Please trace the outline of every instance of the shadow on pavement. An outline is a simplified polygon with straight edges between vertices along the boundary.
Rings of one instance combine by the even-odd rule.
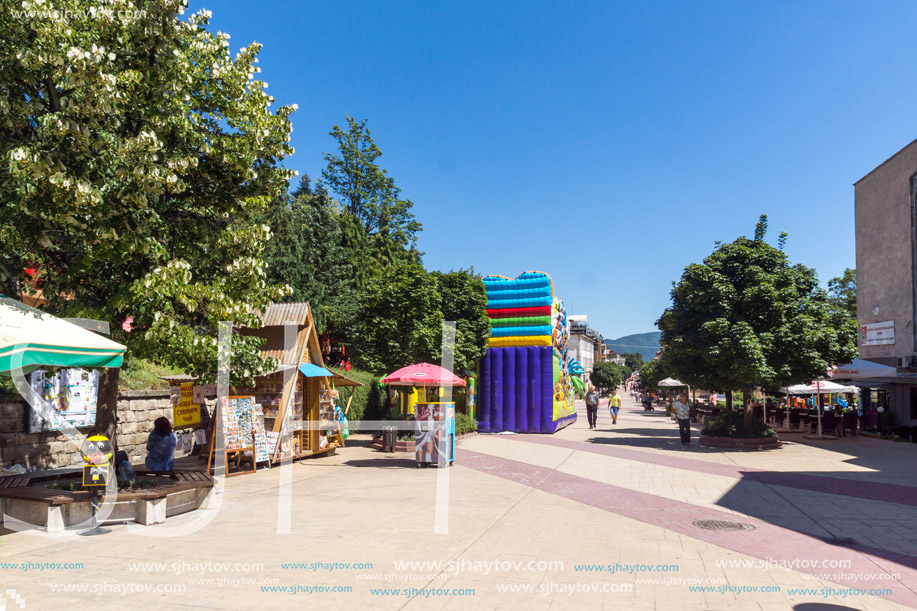
[[[417,469],[417,462],[412,458],[403,458],[392,456],[369,459],[352,460],[342,463],[347,466],[356,467],[360,468],[365,467],[391,469]]]

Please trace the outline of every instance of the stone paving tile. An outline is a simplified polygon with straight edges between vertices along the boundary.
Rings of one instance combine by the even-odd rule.
[[[715,512],[638,492],[600,484],[581,478],[532,466],[528,468],[518,463],[510,464],[507,460],[462,450],[459,455],[465,465],[486,470],[493,475],[503,477],[636,519],[672,530],[763,558],[781,559],[787,561],[803,558],[814,560],[831,559],[849,560],[855,566],[871,567],[871,572],[886,572],[882,567],[893,567],[886,570],[901,574],[904,585],[917,590],[917,570],[894,564],[844,548],[828,545],[796,533],[759,521],[754,522],[756,530],[737,534],[700,530],[689,523],[695,519],[724,519]],[[892,600],[917,600],[912,593],[908,595],[899,590]],[[876,587],[877,583],[873,580],[855,584]],[[745,569],[749,576],[753,574],[753,569]],[[854,584],[839,580],[849,586]]]
[[[800,602],[823,602],[855,609],[890,610],[904,607],[879,598],[791,600],[785,592],[760,596],[704,594],[681,586],[635,583],[635,576],[576,572],[573,564],[678,563],[681,576],[699,579],[723,578],[733,585],[776,583],[783,588],[837,586],[827,581],[805,579],[801,572],[778,568],[758,569],[715,566],[717,558],[754,561],[767,545],[748,555],[730,550],[719,541],[645,521],[656,506],[660,521],[674,519],[670,498],[685,493],[713,499],[719,482],[672,483],[668,469],[652,464],[653,502],[631,517],[569,497],[576,490],[561,486],[548,491],[495,475],[498,457],[489,456],[491,440],[498,440],[500,453],[519,451],[517,446],[536,446],[512,473],[525,476],[534,460],[546,472],[539,482],[550,484],[553,478],[579,477],[571,467],[594,464],[604,474],[604,463],[580,463],[582,452],[551,448],[480,436],[462,442],[462,448],[476,448],[489,462],[484,470],[471,469],[462,456],[450,473],[449,534],[433,535],[433,504],[438,470],[416,470],[407,455],[385,455],[362,447],[359,440],[336,455],[292,466],[292,533],[277,534],[277,501],[280,472],[276,470],[227,480],[223,506],[207,528],[173,540],[129,534],[124,526],[114,526],[111,535],[81,540],[40,538],[21,533],[0,532],[0,561],[30,560],[59,562],[85,560],[84,571],[16,574],[14,587],[25,595],[30,609],[61,608],[62,595],[52,595],[47,583],[134,582],[148,584],[187,583],[186,577],[163,571],[128,573],[127,563],[185,560],[201,562],[244,561],[264,563],[264,571],[244,576],[280,580],[280,584],[351,586],[354,592],[322,595],[261,593],[257,586],[190,586],[184,595],[134,594],[123,598],[74,593],[66,596],[67,609],[142,609],[166,607],[182,609],[275,609],[279,607],[334,609],[647,609],[789,609]],[[458,560],[564,561],[564,569],[449,575],[446,580],[386,584],[355,579],[358,573],[394,574],[394,560]],[[592,592],[573,595],[499,592],[497,586],[512,583],[540,586],[551,583],[564,585],[633,584],[632,592]],[[474,587],[476,595],[468,597],[431,597],[370,596],[370,587]],[[317,561],[373,562],[372,571],[292,571],[281,569],[279,563]],[[579,423],[560,432],[560,437],[586,440],[589,434]],[[190,523],[203,511],[169,520],[164,529]],[[743,487],[733,497],[740,504],[756,498]],[[737,462],[726,455],[701,458],[735,466]],[[904,514],[894,517],[896,528],[907,527],[912,519]],[[781,496],[776,510],[781,514],[789,502]],[[833,465],[839,461],[826,456],[818,460]],[[862,527],[876,527],[871,515]],[[589,489],[606,484],[587,480]],[[837,528],[857,525],[844,520]]]
[[[615,458],[589,452],[577,452],[551,447],[541,461],[531,461],[533,443],[506,443],[507,437],[479,437],[474,444],[463,446],[495,456],[541,466],[557,465],[556,470],[601,482],[704,507],[728,512],[737,516],[754,517],[817,537],[853,538],[860,545],[907,554],[917,554],[917,549],[909,537],[917,537],[917,507],[904,506],[852,497],[746,481],[691,470]],[[836,516],[871,516],[870,522]]]

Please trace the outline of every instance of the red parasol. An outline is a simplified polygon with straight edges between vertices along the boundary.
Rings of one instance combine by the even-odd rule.
[[[396,371],[383,378],[383,383],[395,386],[465,386],[465,382],[453,373],[439,366],[427,363],[422,363],[407,366]]]

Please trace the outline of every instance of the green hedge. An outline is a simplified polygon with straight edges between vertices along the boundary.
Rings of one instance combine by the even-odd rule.
[[[776,436],[776,432],[765,423],[760,420],[754,420],[749,427],[745,429],[744,418],[744,410],[734,410],[722,412],[705,420],[705,426],[701,433],[706,436],[713,437],[738,438],[766,438]]]
[[[337,369],[339,373],[364,385],[359,387],[340,387],[341,407],[345,408],[352,392],[353,398],[347,416],[348,420],[352,422],[364,420],[381,420],[386,418],[387,414],[386,402],[384,396],[379,387],[380,378],[366,371],[354,369],[348,372]]]
[[[456,413],[456,421],[455,425],[456,429],[456,436],[459,436],[463,434],[477,431],[477,421],[467,414],[461,413]]]

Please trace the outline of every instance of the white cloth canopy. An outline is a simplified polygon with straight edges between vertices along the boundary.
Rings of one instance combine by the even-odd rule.
[[[857,358],[848,364],[839,366],[835,369],[829,372],[829,376],[833,378],[847,380],[856,380],[873,378],[896,375],[896,369],[893,367],[879,364]]]
[[[787,388],[781,389],[784,393],[795,395],[820,394],[827,394],[848,392],[847,387],[830,381],[818,381],[808,384],[802,384],[791,386]]]
[[[4,296],[0,296],[0,372],[8,372],[22,366],[24,371],[42,365],[68,367],[120,367],[126,347],[65,320],[51,315]]]
[[[666,378],[657,383],[657,386],[662,387],[686,387],[687,385],[675,379],[671,378]]]

